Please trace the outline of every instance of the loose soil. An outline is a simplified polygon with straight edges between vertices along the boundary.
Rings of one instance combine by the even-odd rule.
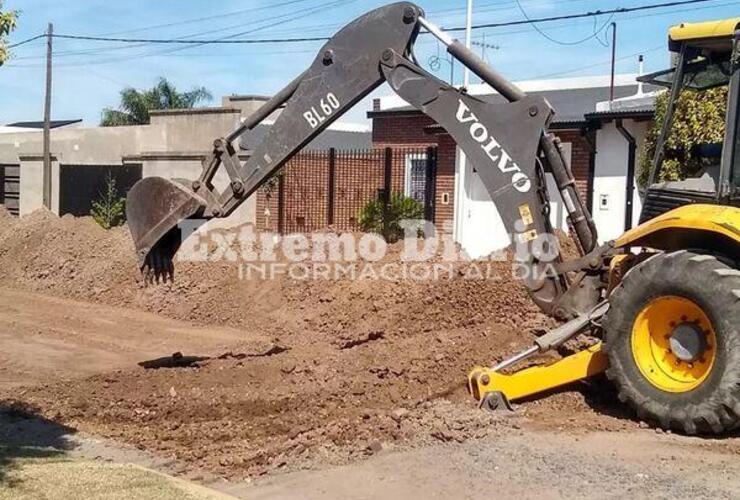
[[[524,405],[516,417],[504,419],[478,410],[465,391],[466,370],[475,364],[494,362],[530,344],[534,335],[554,324],[534,307],[522,287],[507,278],[511,266],[506,262],[492,263],[503,280],[466,280],[467,263],[460,263],[452,279],[436,282],[369,280],[240,280],[234,262],[178,263],[174,282],[147,284],[136,268],[131,240],[125,227],[105,232],[90,219],[58,218],[42,210],[17,220],[0,212],[0,286],[6,290],[3,300],[29,318],[28,308],[35,307],[33,297],[52,296],[75,300],[68,304],[68,321],[86,321],[83,337],[91,330],[111,339],[129,336],[144,345],[168,331],[187,330],[180,348],[172,335],[166,344],[116,359],[124,367],[115,371],[94,367],[99,374],[68,373],[64,380],[24,378],[25,388],[16,388],[3,404],[22,408],[71,427],[124,442],[223,477],[242,478],[329,463],[342,463],[381,452],[384,448],[436,442],[459,442],[496,433],[497,429],[524,426],[580,432],[595,429],[613,430],[637,426],[614,401],[608,385],[597,381],[576,391],[566,391]],[[160,348],[162,357],[176,351],[210,357],[186,367],[147,369],[134,365],[133,357],[154,355]],[[23,358],[23,328],[5,322],[6,357]],[[219,331],[216,342],[193,343],[190,333]],[[38,314],[40,324],[60,315],[45,306]],[[386,261],[397,261],[401,247],[394,245]],[[48,335],[51,325],[38,328],[38,335]],[[99,321],[102,314],[116,325]],[[181,322],[175,327],[161,318]],[[11,293],[29,294],[19,298]]]

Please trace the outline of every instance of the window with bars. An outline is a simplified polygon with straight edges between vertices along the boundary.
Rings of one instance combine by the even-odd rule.
[[[410,197],[423,204],[425,203],[426,195],[427,155],[423,153],[418,153],[414,154],[408,154],[406,158],[404,188],[404,194],[408,197]]]

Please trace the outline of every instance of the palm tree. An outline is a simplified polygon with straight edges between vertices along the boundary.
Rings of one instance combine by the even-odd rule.
[[[179,92],[166,78],[160,78],[157,84],[151,89],[142,91],[129,87],[121,91],[121,102],[119,109],[105,108],[102,113],[101,126],[113,126],[140,125],[150,123],[149,110],[176,109],[189,109],[201,102],[211,100],[212,96],[209,91],[202,87],[186,92]]]

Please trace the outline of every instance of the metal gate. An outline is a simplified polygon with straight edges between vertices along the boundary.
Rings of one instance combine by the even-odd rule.
[[[0,164],[0,204],[5,206],[8,211],[15,216],[19,216],[20,186],[20,164]]]
[[[94,201],[100,199],[106,188],[109,174],[115,181],[117,196],[125,197],[128,191],[142,176],[142,165],[138,164],[112,165],[73,165],[65,164],[60,166],[59,201],[59,215],[70,214],[77,216],[89,216]]]

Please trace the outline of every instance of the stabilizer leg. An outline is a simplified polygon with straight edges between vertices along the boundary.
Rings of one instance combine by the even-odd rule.
[[[468,387],[470,392],[479,402],[482,407],[491,409],[491,394],[497,399],[495,407],[501,407],[500,398],[503,397],[504,407],[510,402],[528,397],[590,377],[605,372],[607,365],[607,357],[602,351],[602,344],[600,342],[577,353],[545,366],[535,366],[510,374],[503,374],[490,367],[474,367],[468,375]]]

